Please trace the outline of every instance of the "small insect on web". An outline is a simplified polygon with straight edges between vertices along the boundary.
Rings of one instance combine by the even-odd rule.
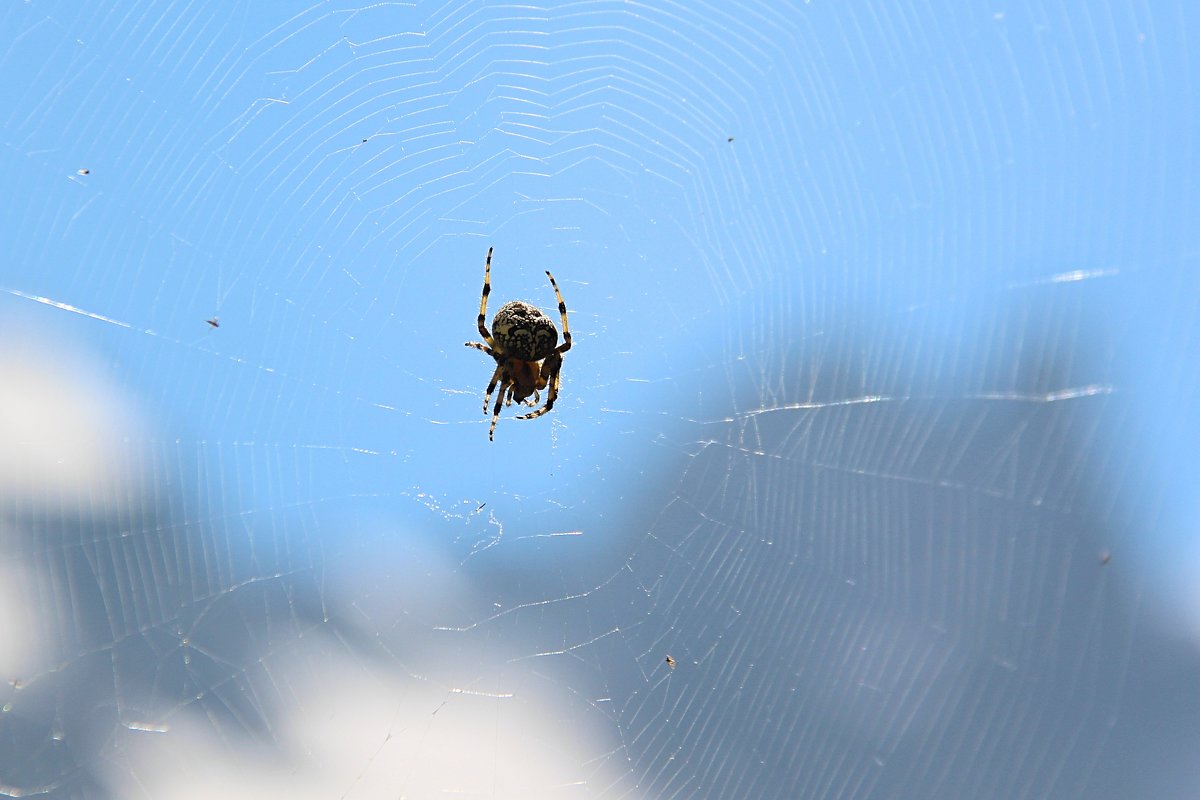
[[[486,390],[483,407],[485,414],[493,391],[499,383],[499,392],[495,402],[489,432],[489,440],[494,440],[494,433],[501,407],[516,402],[532,407],[538,405],[541,389],[549,388],[545,405],[516,419],[534,419],[550,411],[558,397],[561,383],[560,372],[564,354],[571,348],[572,340],[568,325],[566,305],[552,274],[546,271],[556,296],[563,329],[563,343],[558,345],[558,332],[551,320],[533,305],[522,301],[511,301],[503,305],[493,318],[490,334],[485,323],[488,298],[491,290],[490,270],[493,248],[489,248],[485,264],[485,275],[477,326],[484,342],[466,342],[465,346],[481,350],[494,359],[496,366]]]

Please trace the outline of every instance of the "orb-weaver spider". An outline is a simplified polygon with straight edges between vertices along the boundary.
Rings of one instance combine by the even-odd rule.
[[[484,352],[496,361],[496,366],[486,390],[483,407],[485,414],[493,391],[499,383],[499,392],[494,405],[488,439],[494,442],[494,432],[502,405],[510,405],[513,401],[530,406],[538,405],[541,389],[549,387],[545,405],[530,413],[518,416],[517,419],[534,419],[550,411],[558,396],[560,388],[560,372],[564,354],[571,348],[572,340],[568,325],[566,305],[552,274],[546,271],[556,296],[563,329],[563,343],[558,345],[558,333],[552,321],[531,304],[521,301],[512,301],[503,305],[493,318],[491,334],[485,324],[487,304],[490,291],[490,270],[493,248],[489,247],[485,265],[485,276],[477,325],[484,342],[466,342],[464,346],[473,347]]]

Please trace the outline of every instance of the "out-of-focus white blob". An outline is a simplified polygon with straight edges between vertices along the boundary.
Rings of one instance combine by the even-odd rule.
[[[109,379],[86,348],[32,327],[24,319],[9,319],[0,334],[5,346],[0,349],[0,543],[6,543],[0,579],[0,678],[17,686],[28,676],[46,668],[44,661],[52,643],[44,639],[47,621],[40,616],[47,611],[32,600],[43,595],[30,563],[22,556],[32,548],[25,522],[34,517],[44,526],[58,517],[85,513],[89,518],[138,503],[138,481],[131,479],[130,465],[141,463],[134,455],[142,440],[132,400]]]
[[[342,559],[327,572],[323,601],[330,614],[354,625],[326,635],[319,630],[261,660],[273,688],[285,691],[288,701],[269,710],[271,746],[252,742],[243,731],[216,726],[199,710],[172,714],[168,732],[131,731],[119,745],[126,758],[110,775],[114,794],[184,800],[191,798],[316,798],[479,797],[530,800],[577,800],[614,794],[634,800],[640,796],[629,774],[609,717],[579,692],[579,659],[529,656],[538,648],[510,628],[497,636],[491,623],[507,619],[464,576],[461,569],[420,536],[379,519],[388,536],[368,536],[359,549],[348,541]],[[481,624],[446,628],[437,623],[461,623],[460,614]],[[377,545],[394,541],[394,549]]]
[[[275,749],[237,738],[245,734],[235,729],[230,739],[200,713],[175,714],[168,730],[149,732],[139,729],[122,738],[123,763],[110,774],[111,785],[118,796],[144,795],[171,800],[210,798],[379,798],[460,796],[532,800],[577,800],[604,795],[629,777],[620,773],[622,759],[610,757],[616,746],[599,733],[601,714],[591,732],[579,724],[579,698],[538,672],[547,666],[535,659],[516,663],[471,685],[447,685],[435,674],[407,674],[396,662],[370,662],[344,650],[344,642],[318,634],[271,665],[272,678],[295,700],[270,722]],[[622,796],[637,800],[636,790],[627,786]],[[481,661],[493,661],[495,654],[479,653]]]
[[[130,401],[97,365],[94,357],[72,342],[56,341],[25,331],[21,336],[5,335],[8,345],[0,351],[0,507],[35,509],[40,504],[65,513],[84,507],[91,513],[103,513],[117,503],[126,505],[137,500],[129,494],[138,482],[130,480],[128,465],[134,463],[132,450],[144,440]]]

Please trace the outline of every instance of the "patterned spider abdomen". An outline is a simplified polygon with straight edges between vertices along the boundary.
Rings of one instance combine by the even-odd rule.
[[[558,345],[558,333],[556,327],[541,311],[529,304],[521,301],[511,301],[501,307],[492,320],[492,338],[508,356],[524,361],[539,361],[551,354]]]

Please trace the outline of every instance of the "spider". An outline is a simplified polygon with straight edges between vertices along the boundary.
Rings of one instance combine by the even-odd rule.
[[[550,411],[560,392],[560,371],[564,354],[571,348],[572,340],[568,325],[565,302],[551,273],[546,271],[556,296],[563,329],[563,343],[558,345],[558,332],[551,320],[535,307],[523,301],[512,301],[503,305],[492,320],[492,334],[488,332],[485,322],[490,285],[490,267],[493,250],[490,246],[485,265],[485,276],[477,325],[484,342],[466,342],[465,346],[476,348],[496,360],[496,366],[486,390],[483,407],[485,414],[493,391],[499,383],[499,392],[494,405],[488,439],[494,442],[494,432],[502,405],[511,405],[513,401],[532,407],[539,402],[541,389],[549,387],[545,405],[516,419],[534,419]]]

